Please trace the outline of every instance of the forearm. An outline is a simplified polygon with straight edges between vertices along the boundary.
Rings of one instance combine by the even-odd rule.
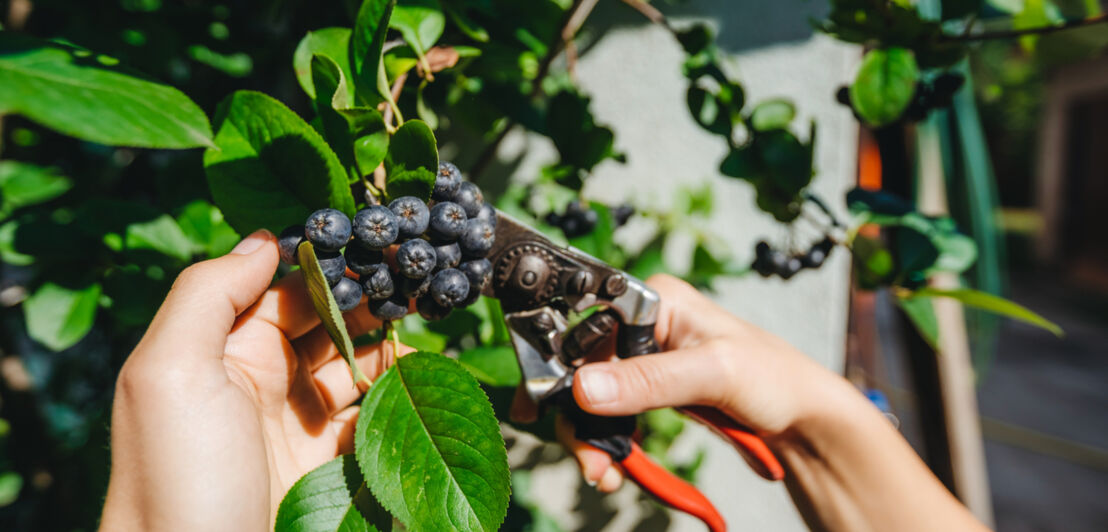
[[[921,530],[982,530],[986,529],[953,496],[927,468],[907,443],[881,413],[842,379],[827,383],[810,415],[800,420],[772,442],[787,471],[786,477],[789,489],[810,527],[819,530]]]

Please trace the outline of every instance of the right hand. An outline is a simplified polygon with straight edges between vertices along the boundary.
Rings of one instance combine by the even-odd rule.
[[[576,371],[573,391],[577,402],[585,411],[606,416],[632,415],[659,408],[695,405],[715,407],[751,429],[771,445],[793,426],[827,405],[827,399],[852,390],[845,381],[819,365],[781,339],[733,316],[685,282],[668,275],[654,275],[646,283],[659,293],[661,302],[655,333],[661,353],[624,360],[613,359],[610,347],[605,352],[589,356],[592,361]],[[607,492],[618,489],[623,476],[608,454],[573,438],[573,428],[562,420],[558,425],[559,438],[577,459],[586,481]],[[518,393],[512,417],[522,421],[534,417],[534,406],[524,393]]]

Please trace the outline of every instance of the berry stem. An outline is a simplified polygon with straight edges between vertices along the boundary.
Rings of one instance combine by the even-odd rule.
[[[399,343],[398,334],[396,329],[393,325],[391,321],[386,321],[386,327],[392,340],[393,344],[393,351],[392,356],[394,360],[398,356],[399,352]]]

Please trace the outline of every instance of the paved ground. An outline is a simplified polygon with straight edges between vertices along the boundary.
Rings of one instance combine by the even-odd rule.
[[[1068,335],[1061,340],[1032,327],[1013,322],[1004,324],[995,362],[979,388],[979,405],[985,421],[986,457],[997,528],[1001,532],[1062,530],[1071,532],[1108,530],[1108,305],[1094,297],[1065,288],[1048,277],[1014,278],[1012,297],[1060,324]]]

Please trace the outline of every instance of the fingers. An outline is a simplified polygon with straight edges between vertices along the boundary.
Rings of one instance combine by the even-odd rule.
[[[719,342],[710,341],[691,348],[674,351],[661,355],[636,357],[632,359],[586,364],[577,370],[572,391],[577,402],[586,411],[606,416],[631,415],[657,408],[695,404],[718,405],[725,396],[726,389],[732,385],[727,359]]]
[[[264,293],[274,274],[279,260],[275,237],[267,231],[259,230],[242,241],[227,255],[195,264],[185,269],[178,277],[142,340],[143,351],[156,355],[183,357],[197,356],[219,358],[222,354],[227,335],[235,322],[236,316],[250,306]]]
[[[619,488],[622,481],[622,475],[608,453],[574,438],[574,428],[562,415],[556,418],[555,431],[557,439],[577,461],[583,477],[588,484],[603,492],[612,492]]]
[[[292,341],[301,363],[307,365],[312,372],[339,354],[337,348],[326,329],[322,326],[318,326]],[[350,337],[355,338],[381,326],[381,322],[370,314],[364,301],[354,310],[344,313],[343,317]]]
[[[357,404],[346,408],[340,411],[332,417],[331,426],[335,432],[337,441],[336,455],[349,454],[354,452],[355,439],[354,435],[360,408]]]
[[[347,362],[337,355],[313,372],[314,388],[318,390],[326,405],[325,411],[330,415],[354,403],[364,392],[364,384],[359,383],[356,387]],[[378,344],[360,347],[355,350],[355,361],[359,368],[373,380],[387,369],[395,359],[392,342],[383,342]],[[399,355],[403,356],[416,350],[401,344]]]

